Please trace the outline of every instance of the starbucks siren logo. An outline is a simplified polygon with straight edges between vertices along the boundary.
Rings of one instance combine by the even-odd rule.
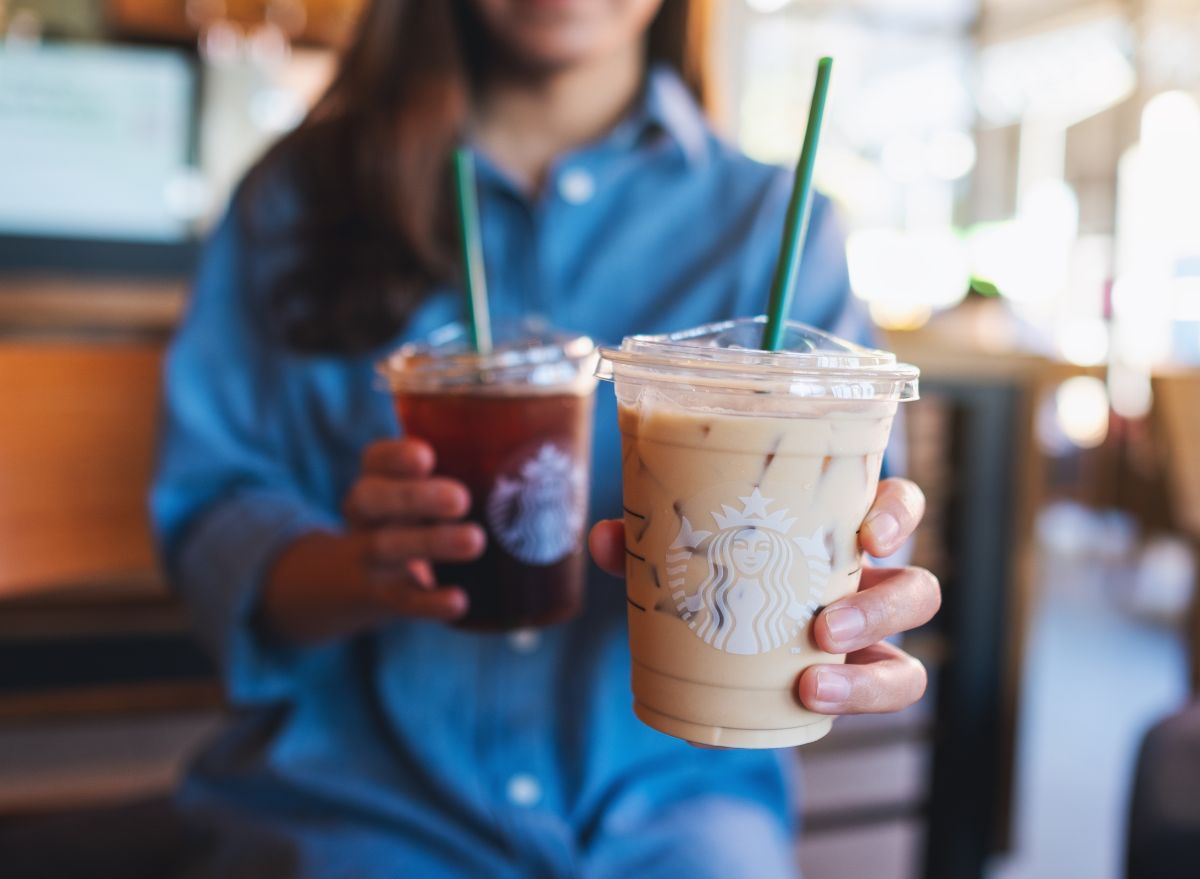
[[[749,497],[739,497],[744,507],[739,511],[723,503],[722,512],[710,514],[717,531],[695,530],[687,518],[681,516],[681,529],[666,554],[667,569],[677,609],[689,626],[705,643],[728,653],[748,655],[770,652],[792,639],[815,613],[831,573],[831,559],[820,528],[808,536],[789,536],[796,521],[784,508],[768,514],[767,508],[774,502],[755,488]],[[698,554],[706,561],[704,577],[691,595],[686,590],[690,560]],[[798,562],[807,569],[807,595],[798,597],[792,585],[793,572]]]
[[[585,494],[585,476],[581,467],[565,452],[552,443],[541,444],[533,456],[522,461],[515,476],[499,476],[487,502],[486,512],[488,523],[501,546],[516,559],[529,565],[549,565],[560,561],[579,547],[585,518],[582,502]]]

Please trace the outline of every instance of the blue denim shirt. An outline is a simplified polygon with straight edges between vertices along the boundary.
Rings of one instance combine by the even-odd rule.
[[[166,365],[166,416],[152,510],[171,577],[222,672],[235,718],[195,763],[179,796],[182,808],[217,828],[218,845],[196,875],[576,876],[596,850],[632,851],[657,819],[678,813],[693,840],[705,838],[706,802],[738,803],[769,817],[778,830],[771,844],[787,853],[792,797],[779,754],[699,750],[645,727],[632,714],[622,584],[593,569],[582,618],[536,633],[479,635],[428,622],[399,622],[334,645],[302,650],[264,640],[250,622],[264,572],[283,547],[307,531],[340,527],[339,508],[368,442],[400,432],[391,405],[372,372],[376,356],[318,357],[290,353],[267,329],[266,289],[287,255],[252,246],[234,209],[210,238],[187,314]],[[791,175],[748,159],[716,137],[676,75],[660,68],[651,72],[639,106],[604,139],[558,159],[541,194],[531,200],[480,155],[480,205],[492,307],[497,319],[534,312],[607,343],[634,332],[662,332],[764,311]],[[817,197],[798,285],[795,317],[854,338],[867,331],[849,296],[842,237],[827,200]],[[620,515],[620,450],[612,389],[602,384],[596,406],[592,518]],[[461,317],[461,293],[439,289],[430,293],[396,344]],[[287,210],[283,202],[253,205],[259,216]],[[747,832],[738,844],[766,850]]]

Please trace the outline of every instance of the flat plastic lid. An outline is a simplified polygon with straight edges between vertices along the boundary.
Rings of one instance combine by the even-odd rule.
[[[786,322],[780,351],[772,352],[759,349],[766,317],[760,316],[710,324],[670,334],[626,336],[619,348],[602,348],[598,377],[605,380],[673,383],[724,390],[777,393],[814,398],[902,401],[918,399],[918,367],[898,362],[894,354],[862,346],[797,321]]]
[[[516,385],[551,388],[588,382],[596,346],[590,337],[555,330],[545,320],[530,318],[516,322],[497,324],[494,328],[494,347],[490,353],[482,355],[473,350],[466,327],[457,323],[447,325],[435,331],[426,339],[405,344],[378,364],[377,369],[393,391],[432,392],[481,386]]]

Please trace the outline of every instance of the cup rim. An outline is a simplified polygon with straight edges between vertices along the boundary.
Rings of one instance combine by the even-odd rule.
[[[424,338],[407,342],[378,361],[374,369],[392,391],[427,391],[465,385],[495,385],[518,381],[535,385],[569,385],[578,381],[577,375],[567,376],[567,367],[576,372],[596,353],[596,344],[589,336],[555,329],[543,318],[525,318],[515,321],[499,321],[494,328],[498,343],[492,352],[481,354],[471,349],[468,329],[461,321],[443,325]]]
[[[787,321],[785,334],[796,343],[810,345],[810,350],[770,351],[720,343],[737,337],[755,338],[766,318],[759,316],[709,324],[676,333],[627,336],[619,347],[601,347],[597,377],[603,380],[658,384],[679,384],[719,391],[785,394],[810,398],[901,401],[918,399],[919,368],[901,362],[890,352],[859,345],[797,321]]]

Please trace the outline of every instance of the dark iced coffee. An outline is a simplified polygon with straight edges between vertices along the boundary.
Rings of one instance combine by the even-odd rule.
[[[472,505],[468,518],[485,528],[488,544],[483,557],[471,563],[435,565],[437,582],[464,588],[471,604],[461,626],[493,630],[553,624],[573,616],[581,606],[585,567],[584,552],[594,386],[594,346],[588,338],[558,334],[530,323],[501,336],[495,351],[485,356],[469,352],[459,334],[404,348],[390,359],[383,369],[390,381],[404,433],[430,442],[437,455],[436,473],[463,482],[471,492]]]

